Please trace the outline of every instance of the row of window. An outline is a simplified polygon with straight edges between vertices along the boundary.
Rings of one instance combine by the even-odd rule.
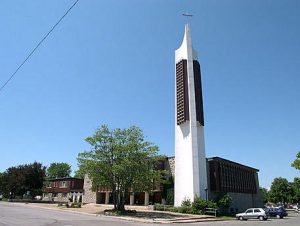
[[[74,186],[74,181],[70,181],[68,184],[68,181],[52,181],[54,182],[49,182],[48,187],[51,188],[53,187],[66,188],[68,187],[69,184],[71,188],[72,187]]]
[[[229,164],[213,161],[209,162],[210,172],[210,184],[212,191],[231,192],[248,193],[252,193],[252,194],[257,192],[256,172],[252,170],[241,167],[237,165]]]
[[[245,192],[256,193],[256,188],[255,173],[253,173],[253,172],[236,167],[226,165],[222,165],[220,166],[221,182],[221,189],[225,191],[240,192]]]

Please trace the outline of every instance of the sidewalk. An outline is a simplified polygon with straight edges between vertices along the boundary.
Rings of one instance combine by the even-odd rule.
[[[137,212],[134,216],[116,216],[108,215],[107,217],[115,218],[120,219],[131,221],[149,223],[185,223],[198,222],[215,221],[219,221],[224,219],[216,218],[214,216],[206,215],[194,215],[177,213],[160,211],[155,211],[151,210],[146,206],[124,206],[128,210],[136,210]],[[52,209],[60,211],[65,211],[84,214],[93,215],[101,215],[105,216],[104,214],[104,210],[113,208],[113,205],[88,204],[83,205],[81,208],[74,208],[58,207],[57,204],[47,204],[33,203],[23,204],[24,205],[28,205],[34,207]]]

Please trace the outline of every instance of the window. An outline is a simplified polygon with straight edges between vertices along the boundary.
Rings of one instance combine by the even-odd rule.
[[[252,208],[251,210],[247,210],[246,213],[252,213],[253,212]]]
[[[256,213],[260,213],[261,211],[258,209],[254,209],[255,214]]]
[[[66,185],[66,181],[62,181],[60,187],[66,188],[67,186]]]

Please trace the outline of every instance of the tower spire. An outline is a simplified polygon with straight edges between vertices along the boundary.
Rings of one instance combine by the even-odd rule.
[[[193,50],[189,24],[185,24],[185,28],[184,37],[180,48],[175,51],[176,77],[176,92],[175,99],[176,111],[175,120],[176,120],[175,129],[175,206],[180,206],[184,199],[189,199],[193,202],[195,195],[196,195],[205,199],[207,186],[206,163],[204,137],[204,126],[203,107],[201,82],[200,65],[197,59],[197,53],[194,49]]]

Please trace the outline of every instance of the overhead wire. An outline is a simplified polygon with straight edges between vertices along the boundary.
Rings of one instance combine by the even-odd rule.
[[[5,87],[14,77],[17,73],[22,67],[29,59],[39,47],[47,38],[51,33],[59,24],[67,15],[75,6],[79,1],[80,0],[76,0],[72,5],[65,13],[53,26],[48,32],[40,41],[35,47],[27,56],[17,68],[6,81],[0,88],[0,94]]]

